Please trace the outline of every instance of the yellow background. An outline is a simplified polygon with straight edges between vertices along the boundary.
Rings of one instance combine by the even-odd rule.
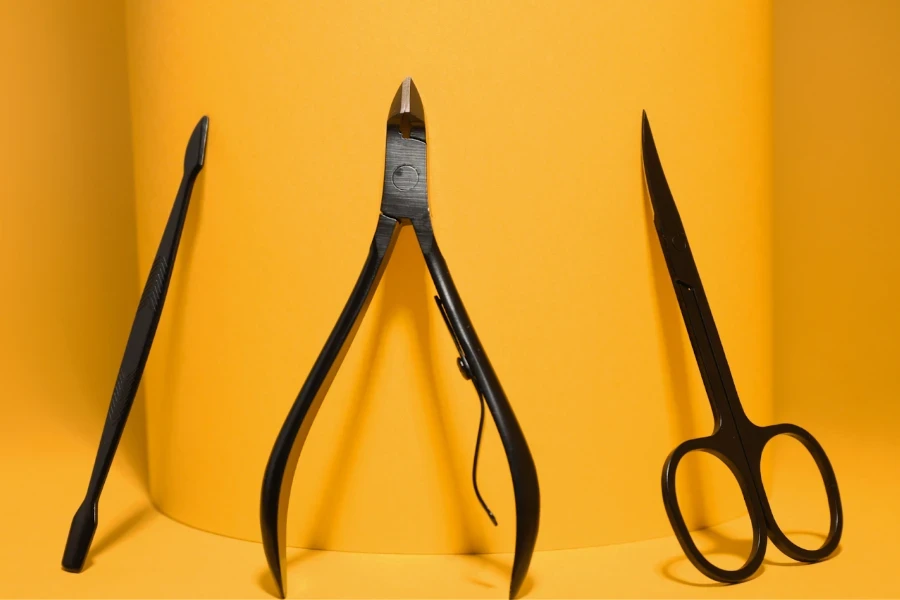
[[[539,470],[543,509],[537,555],[525,591],[532,596],[898,595],[897,583],[862,576],[889,568],[890,541],[896,538],[898,392],[896,290],[898,267],[890,233],[898,217],[897,134],[898,9],[892,2],[835,3],[602,2],[454,4],[272,3],[1,2],[2,158],[3,337],[3,501],[0,594],[15,596],[260,596],[270,591],[258,536],[258,501],[262,470],[276,432],[357,277],[378,214],[386,109],[403,76],[412,75],[422,95],[428,121],[430,196],[436,232],[462,296],[529,440]],[[478,406],[472,388],[456,374],[452,342],[433,306],[431,284],[412,235],[403,235],[358,337],[320,413],[298,468],[289,531],[291,545],[367,553],[292,551],[289,592],[305,596],[504,596],[509,558],[425,554],[511,551],[514,508],[505,459],[492,423],[487,426],[478,481],[502,526],[492,529],[476,503],[469,480]],[[709,432],[708,408],[648,215],[640,165],[639,117],[647,108],[667,174],[681,210],[745,406],[759,424],[782,418],[808,427],[823,443],[837,470],[849,523],[838,559],[792,570],[769,563],[757,580],[731,588],[712,587],[683,560],[665,519],[658,487],[661,462],[676,442]],[[177,187],[186,137],[201,113],[211,117],[207,164],[197,183],[159,334],[100,509],[100,526],[86,572],[74,577],[58,569],[68,524],[86,485],[112,384],[139,294]],[[788,444],[778,444],[770,492],[787,529],[823,533],[822,498],[808,460]],[[685,504],[695,526],[723,523],[743,512],[724,469],[707,463],[687,474],[695,492]],[[740,519],[701,535],[704,547],[731,555],[747,524]]]

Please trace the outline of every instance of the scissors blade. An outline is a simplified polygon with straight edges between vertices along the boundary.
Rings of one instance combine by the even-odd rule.
[[[717,423],[722,418],[746,420],[718,331],[678,211],[664,175],[647,117],[644,112],[642,131],[642,146],[644,169],[649,193],[654,212],[654,221],[682,314]]]
[[[690,249],[686,233],[675,202],[663,170],[647,116],[644,110],[642,120],[642,159],[649,196],[654,213],[654,222],[666,260],[673,278],[693,286],[700,286],[699,274]]]
[[[646,112],[644,110],[642,118],[642,157],[647,185],[656,220],[668,235],[684,234],[683,226],[673,197],[663,170]]]

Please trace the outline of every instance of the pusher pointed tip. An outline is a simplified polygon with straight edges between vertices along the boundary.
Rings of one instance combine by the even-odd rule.
[[[184,160],[184,167],[185,171],[200,170],[204,164],[209,124],[209,117],[205,115],[200,118],[192,133],[186,149]]]

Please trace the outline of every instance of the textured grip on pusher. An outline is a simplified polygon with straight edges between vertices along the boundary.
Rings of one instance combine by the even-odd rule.
[[[62,563],[63,569],[70,572],[80,572],[83,568],[92,541],[97,528],[97,505],[86,500],[79,508],[74,517],[71,525],[64,552]]]
[[[149,274],[142,297],[139,304],[138,309],[148,308],[152,311],[156,311],[164,295],[168,279],[169,261],[165,255],[161,255],[156,258]]]
[[[129,400],[135,396],[136,390],[135,372],[131,371],[126,373],[121,373],[117,379],[108,411],[107,416],[107,423],[112,427],[117,426],[122,419],[126,416],[131,403]]]

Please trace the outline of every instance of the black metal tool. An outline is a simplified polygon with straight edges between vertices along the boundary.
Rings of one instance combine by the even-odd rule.
[[[403,81],[394,98],[387,121],[386,155],[381,208],[377,226],[365,264],[349,299],[290,411],[276,440],[266,468],[262,488],[260,517],[263,543],[269,567],[283,598],[286,590],[285,553],[285,533],[290,492],[298,459],[317,412],[357,330],[381,277],[401,226],[412,225],[438,293],[436,300],[459,351],[458,366],[464,377],[472,381],[482,403],[486,401],[498,429],[508,460],[512,476],[516,506],[516,543],[509,598],[517,594],[524,580],[531,560],[539,526],[539,488],[535,465],[521,429],[468,316],[434,236],[427,197],[426,132],[422,102],[412,80],[408,78]],[[479,493],[478,500],[487,509]]]
[[[184,158],[184,175],[139,303],[116,381],[86,495],[72,521],[62,561],[63,570],[73,572],[81,572],[97,527],[98,502],[136,394],[163,308],[195,180],[203,166],[208,132],[208,117],[203,116],[195,127],[187,146]]]
[[[711,436],[689,440],[676,447],[665,462],[662,475],[662,492],[667,515],[683,551],[695,567],[708,577],[721,583],[738,583],[751,577],[763,562],[768,538],[787,556],[800,562],[817,562],[830,556],[839,545],[843,527],[842,505],[834,471],[822,447],[810,433],[796,425],[784,424],[760,427],[752,423],[743,410],[725,354],[676,205],[664,174],[645,112],[642,124],[642,151],[644,172],[654,215],[654,223],[693,349],[713,412],[714,428]],[[753,534],[751,553],[744,565],[736,570],[721,569],[704,557],[693,541],[679,507],[675,485],[677,467],[684,456],[693,451],[706,452],[720,459],[730,470],[737,480],[749,513]],[[830,513],[830,527],[828,535],[820,548],[810,551],[793,543],[776,523],[761,477],[762,454],[766,444],[778,435],[787,435],[801,442],[814,458],[824,482]]]

